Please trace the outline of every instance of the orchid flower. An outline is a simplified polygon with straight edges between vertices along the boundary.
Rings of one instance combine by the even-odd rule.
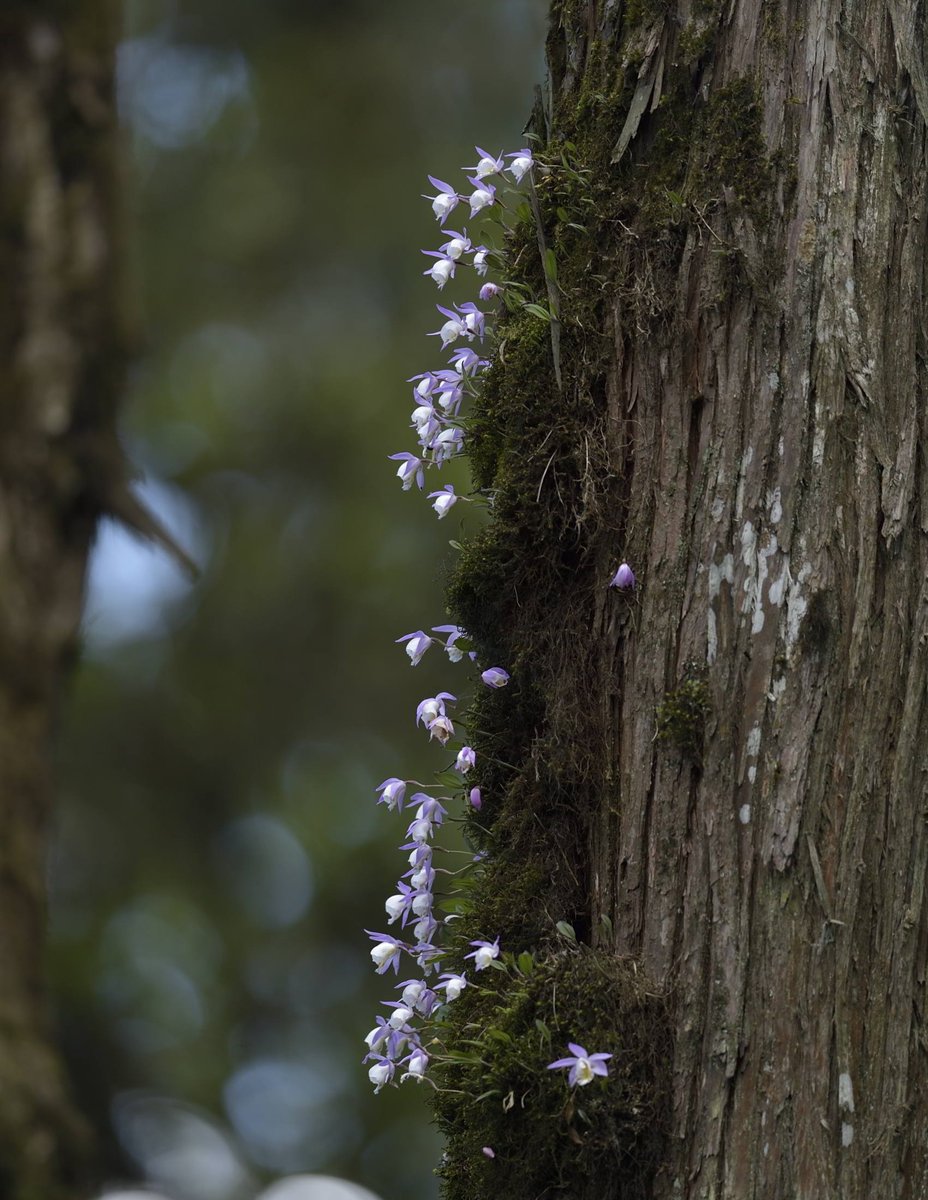
[[[410,910],[413,904],[414,894],[413,889],[400,881],[397,885],[400,890],[398,894],[389,897],[385,903],[385,909],[389,919],[388,924],[393,925],[400,918],[404,926]]]
[[[475,249],[472,264],[479,276],[486,275],[489,265],[487,260],[490,252],[487,247],[481,246]]]
[[[430,739],[437,740],[443,747],[453,737],[455,732],[453,724],[447,716],[438,716],[428,724],[428,730],[430,735]]]
[[[461,375],[469,372],[474,373],[489,366],[489,360],[480,357],[476,351],[469,347],[460,347],[452,352],[450,359],[457,373]],[[445,372],[437,372],[438,378],[445,378]]]
[[[430,200],[433,212],[438,220],[443,223],[458,204],[461,198],[450,185],[428,175],[429,182],[437,189],[438,194],[434,197],[423,195],[425,199]]]
[[[470,213],[472,217],[495,202],[496,190],[494,186],[479,178],[471,178],[467,180],[474,189],[469,198]]]
[[[368,1074],[370,1082],[375,1085],[375,1094],[379,1093],[384,1086],[392,1081],[395,1070],[395,1066],[393,1062],[383,1057],[378,1057],[375,1065],[370,1068]]]
[[[548,1070],[565,1068],[569,1068],[568,1083],[572,1086],[584,1086],[591,1082],[595,1076],[608,1077],[608,1069],[605,1064],[613,1055],[608,1053],[598,1053],[590,1054],[582,1047],[573,1043],[568,1043],[568,1047],[571,1052],[571,1056],[560,1059],[548,1065]]]
[[[377,974],[382,974],[392,967],[398,973],[399,962],[401,953],[404,948],[403,944],[395,941],[390,935],[376,933],[366,930],[368,936],[377,943],[370,951],[371,958],[375,964]]]
[[[528,147],[521,150],[507,155],[512,160],[507,168],[510,173],[518,184],[532,168],[534,164],[532,152]]]
[[[375,789],[379,796],[377,802],[386,804],[389,811],[401,811],[406,789],[406,782],[395,777],[389,777]]]
[[[471,789],[469,796],[469,802],[474,809],[478,812],[482,807],[482,794],[480,788],[476,787]]]
[[[475,969],[479,971],[487,968],[492,961],[498,958],[500,952],[499,945],[499,937],[493,943],[483,940],[474,940],[469,943],[477,949],[465,956],[465,958],[473,958],[475,962]]]
[[[456,697],[450,693],[440,692],[434,697],[429,697],[419,703],[416,712],[416,724],[422,724],[427,728],[429,723],[437,717],[446,715],[445,701],[456,703]]]
[[[404,492],[410,489],[414,480],[421,491],[424,487],[424,466],[422,460],[408,452],[401,452],[387,456],[392,460],[400,460],[401,464],[396,473],[401,480]]]
[[[420,1047],[415,1050],[404,1060],[408,1065],[408,1069],[401,1077],[401,1082],[411,1078],[421,1081],[424,1077],[429,1063],[429,1055]]]
[[[373,1058],[382,1058],[383,1056],[376,1053],[377,1049],[383,1042],[387,1042],[386,1057],[392,1060],[398,1057],[402,1052],[408,1040],[408,1036],[390,1025],[386,1018],[377,1015],[375,1028],[369,1032],[364,1039],[369,1047],[370,1052],[363,1061],[368,1061]]]
[[[460,314],[441,306],[436,306],[439,312],[448,318],[438,331],[431,332],[428,336],[439,336],[442,340],[442,348],[445,348],[460,337],[468,336],[468,332],[465,322]]]
[[[504,156],[495,157],[479,147],[474,148],[480,157],[474,173],[477,179],[481,180],[494,174],[501,173],[504,169]],[[463,168],[466,172],[469,168]]]
[[[444,647],[450,661],[456,663],[463,659],[464,653],[456,644],[461,637],[467,637],[464,629],[456,625],[444,625],[432,628],[432,632],[449,634],[444,644]]]
[[[439,978],[444,981],[436,985],[446,990],[446,998],[449,1002],[459,997],[461,993],[467,985],[465,974],[457,974],[450,972],[444,972]]]
[[[472,302],[467,302],[457,306],[458,312],[463,315],[465,328],[468,335],[482,340],[485,333],[485,314]]]
[[[435,373],[427,371],[414,376],[406,381],[416,383],[414,391],[418,400],[423,401],[427,399],[433,392],[438,384],[438,380]]]
[[[442,230],[451,235],[450,239],[439,248],[441,253],[450,259],[456,261],[460,260],[463,254],[471,251],[471,240],[467,237],[466,232],[461,233],[450,230]]]
[[[433,257],[437,260],[421,274],[430,276],[441,291],[447,282],[454,277],[456,264],[452,259],[432,251],[422,251],[423,254]]]
[[[410,659],[411,665],[415,667],[435,640],[426,635],[423,630],[419,630],[395,640],[395,644],[406,643],[405,650]]]
[[[444,488],[429,494],[428,498],[434,500],[433,507],[439,519],[444,518],[459,498],[455,493],[454,486],[448,483]]]
[[[476,760],[476,755],[474,750],[469,746],[464,746],[458,753],[454,766],[454,770],[463,775],[475,766]]]
[[[482,672],[481,677],[482,681],[488,686],[494,688],[501,688],[507,686],[510,680],[510,676],[503,668],[497,667],[492,667]]]
[[[623,561],[620,565],[615,575],[610,582],[609,586],[618,588],[622,590],[634,589],[636,584],[635,576],[629,565]]]
[[[433,440],[430,447],[432,451],[434,462],[439,465],[452,458],[457,457],[461,452],[464,438],[463,431],[458,427],[454,426],[442,430]]]

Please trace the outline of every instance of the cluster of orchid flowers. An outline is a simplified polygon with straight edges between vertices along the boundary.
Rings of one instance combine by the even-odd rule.
[[[435,915],[435,885],[437,870],[433,863],[433,839],[447,815],[446,796],[436,797],[423,790],[406,794],[410,787],[423,787],[415,781],[389,777],[377,787],[378,801],[390,811],[415,810],[400,849],[408,854],[408,866],[385,905],[388,923],[410,931],[411,937],[367,931],[374,943],[370,954],[378,974],[397,973],[404,955],[415,962],[423,976],[399,982],[400,1000],[383,1002],[391,1011],[388,1017],[378,1016],[375,1026],[367,1035],[369,1076],[377,1091],[395,1080],[397,1069],[404,1067],[399,1079],[425,1079],[430,1057],[415,1019],[429,1020],[440,1006],[456,999],[467,985],[466,972],[440,971],[443,949],[436,943],[443,923]],[[467,636],[459,626],[445,625],[432,628],[430,635],[421,629],[397,639],[415,667],[433,644],[440,643],[451,661],[475,660],[474,651],[465,652],[458,643]],[[456,735],[450,711],[457,698],[449,692],[442,692],[421,701],[416,710],[416,725],[422,725],[431,739],[445,748]],[[492,942],[477,939],[466,959],[473,959],[476,972],[486,969],[500,954],[499,938]],[[476,764],[476,753],[471,746],[460,745],[453,766],[466,792],[466,777]],[[480,673],[485,686],[496,688],[507,686],[510,676],[502,667],[491,667]],[[467,798],[471,806],[478,811],[482,803],[479,787],[472,787]]]
[[[370,952],[377,974],[399,973],[400,963],[409,958],[422,974],[396,984],[400,999],[383,1002],[390,1014],[378,1017],[367,1037],[369,1077],[377,1092],[397,1079],[426,1079],[430,1058],[418,1020],[430,1022],[441,1007],[457,999],[468,984],[466,972],[442,971],[441,930],[449,919],[436,917],[435,882],[440,869],[433,865],[433,840],[447,815],[449,796],[433,796],[423,789],[406,794],[410,787],[428,787],[415,781],[389,777],[375,791],[389,812],[414,811],[401,848],[409,865],[384,905],[389,925],[399,925],[400,933],[367,932],[374,944]],[[424,488],[425,470],[441,467],[464,451],[460,414],[465,395],[490,363],[468,345],[453,350],[447,367],[413,376],[415,405],[410,422],[418,437],[420,452],[392,454],[403,489]],[[445,182],[428,176],[437,193],[428,197],[446,240],[437,251],[421,252],[433,260],[425,272],[442,290],[460,266],[469,264],[481,278],[487,274],[491,252],[485,245],[474,244],[466,233],[443,228],[446,220],[460,203],[469,202],[471,218],[498,205],[497,188],[490,180],[507,172],[518,185],[531,170],[534,162],[529,149],[495,157],[477,147],[479,161],[467,179],[473,191],[466,198]],[[475,651],[465,649],[467,634],[457,625],[439,625],[428,633],[420,629],[398,639],[414,667],[434,644],[441,645],[451,662],[476,661]],[[488,316],[473,303],[467,302],[451,307],[436,306],[444,321],[435,333],[445,350],[457,341],[483,342]],[[444,749],[456,736],[452,710],[458,699],[447,691],[420,701],[415,720]],[[568,1069],[570,1086],[582,1086],[607,1073],[609,1054],[589,1053],[576,1043],[567,1043],[572,1055],[549,1064],[549,1069]],[[478,812],[483,804],[479,787],[467,787],[466,777],[477,763],[474,748],[461,744],[453,764],[468,804]],[[492,941],[475,939],[465,957],[479,973],[500,957],[499,937]],[[451,484],[428,495],[441,519],[460,498]],[[494,666],[482,670],[480,680],[489,688],[505,688],[511,679],[504,667]],[[623,590],[635,588],[635,576],[624,561],[609,584]],[[486,281],[478,292],[484,303],[499,295],[499,285]]]
[[[412,377],[414,405],[410,424],[418,439],[418,452],[401,452],[388,456],[399,464],[396,472],[404,489],[424,489],[426,470],[442,468],[446,462],[463,454],[464,434],[459,420],[465,395],[472,391],[477,377],[489,366],[489,361],[470,345],[458,345],[451,353],[448,365],[435,371],[426,371]],[[496,209],[500,204],[493,178],[508,175],[517,186],[531,170],[534,162],[529,148],[496,157],[477,147],[478,161],[475,168],[465,168],[471,190],[467,196],[441,180],[428,176],[436,195],[427,196],[446,240],[435,250],[422,250],[422,254],[433,260],[423,273],[432,279],[441,291],[461,267],[471,267],[481,279],[487,275],[494,252],[469,237],[466,229],[459,231],[445,228],[446,221],[459,204],[469,204],[471,218]],[[440,339],[443,351],[461,342],[482,344],[486,337],[488,315],[473,300],[449,307],[435,305],[443,322],[431,335]],[[452,483],[428,494],[440,520],[463,497],[457,494]],[[478,300],[487,304],[500,294],[500,285],[486,280],[479,289]]]

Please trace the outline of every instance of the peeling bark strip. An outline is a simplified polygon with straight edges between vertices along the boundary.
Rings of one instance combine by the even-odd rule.
[[[0,373],[0,906],[0,1194],[13,1200],[77,1200],[83,1198],[89,1135],[70,1104],[50,1029],[43,974],[45,926],[45,862],[52,793],[49,746],[62,679],[75,652],[88,550],[99,508],[101,460],[119,461],[113,432],[122,361],[115,258],[115,121],[112,74],[117,9],[107,0],[3,4],[0,14]]]
[[[632,1185],[658,1200],[916,1200],[928,1195],[927,865],[928,849],[928,478],[925,473],[928,183],[924,13],[914,0],[823,0],[799,6],[784,0],[554,0],[550,38],[550,140],[545,154],[591,172],[592,209],[564,192],[556,171],[538,187],[547,244],[558,256],[564,397],[553,387],[546,345],[517,313],[500,324],[504,346],[474,420],[476,481],[496,492],[496,525],[466,548],[451,590],[452,609],[495,660],[513,663],[515,709],[477,713],[485,752],[506,765],[482,780],[490,862],[474,925],[509,937],[508,949],[546,942],[553,919],[569,918],[586,939],[630,958],[671,998],[675,1041],[670,1136],[656,1176]],[[641,584],[636,605],[605,588],[620,558],[632,563]],[[515,230],[515,270],[541,290],[528,230]],[[623,1196],[609,1175],[572,1193],[562,1174],[544,1195]]]

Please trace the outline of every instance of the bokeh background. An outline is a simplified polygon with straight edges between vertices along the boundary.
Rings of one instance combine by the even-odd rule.
[[[148,1180],[176,1200],[249,1200],[270,1182],[297,1172],[324,1172],[366,1185],[385,1200],[433,1198],[440,1145],[415,1085],[374,1096],[361,1065],[362,1039],[391,989],[372,971],[363,927],[384,928],[383,901],[402,868],[397,820],[374,806],[373,788],[387,775],[415,776],[441,765],[412,725],[416,701],[452,683],[447,662],[426,660],[412,672],[395,637],[443,621],[442,580],[463,505],[439,524],[422,496],[402,492],[387,454],[411,447],[409,375],[442,364],[434,339],[436,293],[418,249],[438,246],[425,173],[462,181],[476,142],[493,151],[517,149],[542,67],[545,0],[130,0],[119,58],[120,104],[127,134],[127,221],[134,283],[127,301],[140,339],[125,404],[124,438],[143,475],[139,490],[204,568],[194,585],[160,552],[106,523],[95,547],[81,663],[61,719],[59,831],[50,873],[53,892],[51,964],[56,1001],[80,1103],[104,1137],[110,1178]]]

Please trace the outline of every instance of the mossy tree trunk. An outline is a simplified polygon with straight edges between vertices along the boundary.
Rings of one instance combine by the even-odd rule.
[[[503,318],[501,351],[476,410],[473,444],[477,483],[495,492],[495,523],[466,547],[451,587],[451,607],[489,659],[512,665],[513,690],[484,698],[476,717],[486,805],[473,834],[491,851],[467,933],[557,957],[555,920],[570,920],[594,957],[613,956],[645,980],[670,1014],[670,1070],[660,1151],[644,1156],[610,1135],[589,1164],[580,1161],[597,1128],[566,1109],[547,1133],[554,1150],[541,1176],[504,1154],[477,1164],[494,1098],[466,1106],[440,1101],[449,1141],[448,1196],[540,1196],[644,1196],[672,1200],[915,1200],[928,1194],[928,912],[928,479],[925,460],[928,194],[924,12],[914,0],[795,3],[784,0],[554,0],[549,41],[550,89],[534,120],[550,170],[536,176],[541,242],[550,259],[545,280],[535,224],[523,219],[511,239],[513,270],[544,303],[555,263],[560,315],[556,335],[523,311]],[[611,1042],[587,1043],[591,1007],[559,1013],[559,1029],[593,1050],[614,1050],[616,1070],[641,1039],[616,1026]],[[634,595],[606,588],[623,557],[639,576]],[[500,1144],[514,1115],[495,1116]],[[460,1019],[482,1022],[476,999]]]
[[[0,412],[0,833],[0,1195],[11,1200],[84,1200],[89,1136],[69,1097],[54,1042],[44,980],[46,854],[52,806],[50,742],[65,674],[75,653],[88,551],[100,503],[99,445],[115,445],[114,418],[122,358],[118,333],[114,196],[116,151],[113,79],[117,7],[107,0],[3,3],[0,21]]]

